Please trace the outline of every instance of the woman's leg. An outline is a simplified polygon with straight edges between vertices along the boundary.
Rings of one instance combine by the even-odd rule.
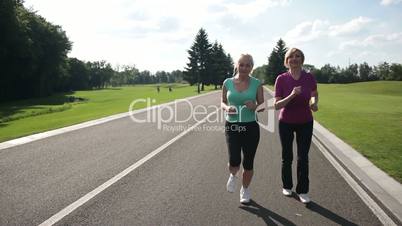
[[[253,170],[244,170],[242,176],[243,177],[242,180],[242,184],[244,188],[248,188],[249,184],[250,185],[253,175]]]
[[[297,180],[296,193],[301,194],[307,194],[309,191],[309,159],[308,155],[311,143],[313,130],[313,122],[308,122],[310,123],[303,124],[298,127],[296,131],[297,151],[298,156],[297,163]]]
[[[237,179],[235,175],[237,174],[241,161],[241,148],[239,140],[239,133],[232,128],[231,126],[232,124],[227,122],[226,125],[226,132],[225,130],[226,139],[228,150],[229,161],[228,166],[230,173],[226,186],[228,192],[234,192],[236,188],[236,181]]]
[[[241,168],[239,166],[235,167],[231,166],[229,162],[228,164],[229,172],[233,175],[235,176],[239,170]]]
[[[241,151],[240,136],[238,132],[238,131],[232,129],[232,123],[226,123],[226,128],[225,133],[228,150],[229,161],[228,166],[230,173],[234,175],[238,172],[241,161]]]
[[[293,185],[292,178],[292,170],[293,152],[293,148],[292,146],[294,137],[292,125],[290,124],[279,121],[279,134],[282,147],[282,176],[283,188],[288,189],[292,189]]]
[[[259,143],[260,135],[260,130],[259,126],[257,122],[253,122],[251,123],[247,123],[245,128],[246,130],[243,135],[242,138],[243,144],[242,142],[243,155],[244,159],[243,160],[243,187],[246,188],[250,185],[253,175],[253,165],[256,152]]]

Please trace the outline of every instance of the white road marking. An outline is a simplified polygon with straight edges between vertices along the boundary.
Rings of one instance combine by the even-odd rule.
[[[85,195],[73,203],[63,209],[39,225],[44,226],[52,225],[56,223],[75,210],[87,202],[106,189],[143,164],[159,153],[165,149],[170,145],[188,133],[201,124],[205,122],[211,115],[219,113],[215,111],[206,116],[206,117],[192,126],[161,146],[156,149],[141,159],[118,174],[101,185]]]

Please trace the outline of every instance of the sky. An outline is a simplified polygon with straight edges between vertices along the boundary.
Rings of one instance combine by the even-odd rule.
[[[105,60],[114,66],[133,65],[140,70],[161,71],[183,70],[188,62],[188,52],[200,28],[204,28],[211,43],[216,41],[222,44],[225,51],[230,54],[235,61],[241,53],[249,53],[254,57],[255,67],[267,64],[269,56],[279,39],[283,39],[288,47],[296,47],[302,50],[306,57],[305,62],[319,68],[326,64],[344,67],[350,64],[367,62],[371,65],[376,65],[381,62],[402,63],[402,0],[198,0],[84,0],[25,0],[24,6],[32,9],[51,23],[61,26],[74,46],[67,56],[85,61],[96,61]]]

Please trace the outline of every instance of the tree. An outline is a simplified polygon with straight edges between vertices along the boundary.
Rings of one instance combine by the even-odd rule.
[[[86,64],[76,58],[69,58],[68,61],[68,73],[70,76],[70,82],[69,87],[73,90],[81,90],[90,88],[89,85],[89,78],[90,74]]]
[[[287,70],[285,66],[284,65],[284,60],[287,49],[288,50],[285,43],[282,39],[279,39],[275,47],[271,53],[268,59],[268,65],[266,71],[266,80],[268,84],[274,84],[277,76]]]
[[[167,83],[169,82],[168,75],[165,71],[157,71],[156,74],[155,73],[157,83]]]
[[[209,75],[210,80],[209,82],[214,85],[216,90],[218,85],[222,85],[223,82],[226,78],[231,76],[233,69],[233,63],[231,57],[227,55],[226,54],[224,50],[222,45],[215,41],[215,42],[212,47],[211,52],[210,64],[209,68],[211,69],[210,76]]]
[[[150,71],[146,70],[140,72],[138,77],[136,77],[136,79],[135,83],[138,84],[147,84],[155,82],[156,81],[153,81]]]
[[[316,70],[315,66],[313,65],[308,64],[304,64],[302,67],[304,68],[302,69],[308,72],[312,72]]]
[[[90,87],[98,89],[105,88],[110,81],[114,74],[114,70],[112,68],[110,64],[105,61],[96,61],[94,62],[88,62],[87,65],[88,69],[89,67],[90,75]]]
[[[364,63],[359,65],[359,76],[361,81],[368,81],[371,76],[372,72],[372,68],[365,62]]]
[[[356,64],[351,64],[346,68],[341,70],[339,74],[338,75],[336,83],[346,83],[355,82],[359,81],[358,72],[358,65]]]
[[[223,83],[223,82],[226,78],[233,77],[234,67],[234,63],[233,59],[230,54],[228,54],[226,55],[225,72],[225,76],[222,80],[220,84],[221,86]]]
[[[183,78],[183,72],[179,70],[175,70],[170,73],[170,74],[173,79],[173,81],[178,83],[182,82]]]
[[[25,90],[17,85],[22,79],[23,75],[28,75],[23,72],[27,71],[24,67],[18,66],[25,63],[25,61],[21,61],[21,55],[28,55],[27,46],[28,48],[28,40],[23,31],[25,30],[20,21],[18,14],[19,9],[24,6],[20,1],[10,0],[2,0],[0,3],[0,53],[1,71],[0,82],[1,86],[0,93],[0,101],[23,98],[30,95],[25,92],[20,92]],[[30,83],[24,82],[20,85],[28,88],[29,84]]]
[[[198,66],[196,53],[194,49],[196,47],[192,46],[188,51],[189,55],[189,63],[187,63],[187,67],[186,67],[184,72],[183,73],[183,79],[188,82],[191,86],[199,82],[199,68]],[[199,92],[199,86],[198,88],[198,94]]]
[[[208,84],[210,80],[209,75],[211,71],[210,64],[207,63],[210,62],[211,50],[211,45],[208,40],[208,36],[205,30],[201,28],[196,35],[194,43],[188,51],[189,55],[189,61],[190,61],[185,69],[186,79],[189,79],[189,83],[196,81],[198,88],[197,87],[198,94],[200,91],[200,85],[202,85],[201,90],[204,90],[204,84]]]
[[[321,70],[316,68],[310,72],[314,75],[317,82],[318,83],[328,83],[328,77],[324,76]]]
[[[58,91],[62,91],[68,87],[67,83],[69,80],[67,70],[67,52],[71,49],[71,45],[65,33],[60,26],[54,25],[48,22],[42,17],[30,10],[24,8],[23,1],[15,0],[2,0],[0,3],[0,40],[0,62],[2,62],[2,75],[0,80],[1,84],[8,84],[2,88],[0,94],[0,100],[7,100],[46,96]]]
[[[391,80],[402,81],[402,65],[400,64],[393,63],[390,67],[390,76]]]
[[[320,70],[321,71],[321,75],[320,77],[315,77],[317,78],[318,83],[319,82],[323,82],[326,83],[326,82],[330,83],[334,83],[338,82],[336,80],[338,74],[337,69],[329,64],[325,64]],[[317,73],[316,73],[316,76],[319,74]]]
[[[390,68],[390,67],[389,63],[385,62],[381,63],[380,63],[377,68],[377,74],[381,81],[382,80],[391,80],[390,73],[391,73]]]
[[[126,65],[128,66],[124,66],[123,72],[122,72],[124,76],[124,84],[135,84],[137,80],[137,78],[140,74],[139,70],[133,64],[132,66]]]

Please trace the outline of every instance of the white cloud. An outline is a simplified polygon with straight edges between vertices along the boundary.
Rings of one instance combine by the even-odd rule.
[[[316,20],[312,22],[310,21],[303,22],[299,24],[294,28],[290,30],[285,34],[284,39],[286,42],[292,45],[299,43],[307,42],[315,40],[320,37],[324,35],[326,35],[329,22],[320,20]]]
[[[397,4],[402,2],[402,0],[382,0],[380,4],[386,6],[393,4]]]
[[[357,40],[349,40],[351,41],[346,41],[339,44],[339,50],[344,50],[348,49],[352,47],[363,47],[368,45],[363,43]]]
[[[366,25],[370,23],[372,19],[360,16],[360,17],[351,20],[343,24],[331,25],[329,21],[325,20],[321,20],[317,19],[313,21],[306,21],[301,23],[297,25],[292,29],[287,32],[284,37],[285,41],[292,45],[297,44],[314,41],[321,38],[330,36],[339,36],[356,35],[366,27]]]
[[[329,35],[333,36],[337,36],[344,35],[354,34],[362,30],[366,25],[372,21],[372,19],[365,17],[361,17],[360,15],[360,17],[353,19],[350,21],[346,23],[339,25],[334,25],[329,27]]]
[[[402,42],[402,32],[397,33],[387,34],[372,35],[368,37],[364,40],[365,43],[369,43],[373,45],[377,45],[379,44],[392,42],[393,43],[400,42],[398,43]]]
[[[236,17],[247,20],[248,19],[256,17],[261,14],[265,12],[268,8],[271,8],[279,6],[287,6],[290,4],[290,0],[256,0],[254,1],[247,2],[241,3],[235,3],[231,2],[227,4],[222,5],[222,7],[226,9],[226,13],[235,17]]]
[[[402,46],[402,32],[396,32],[386,33],[385,26],[380,26],[382,21],[360,16],[343,23],[337,24],[332,24],[328,21],[317,19],[313,21],[307,21],[300,23],[286,33],[284,37],[285,42],[289,45],[296,45],[307,52],[312,64],[319,66],[327,63],[336,65],[338,63],[344,66],[348,61],[355,62],[367,62],[375,64],[382,60],[393,62],[397,59],[401,59],[400,54],[400,46]]]
[[[381,34],[371,35],[361,40],[354,40],[342,42],[339,46],[340,51],[341,50],[345,50],[350,48],[369,47],[381,47],[381,46],[389,44],[394,45],[402,44],[402,32],[398,32],[400,33],[385,34]]]

